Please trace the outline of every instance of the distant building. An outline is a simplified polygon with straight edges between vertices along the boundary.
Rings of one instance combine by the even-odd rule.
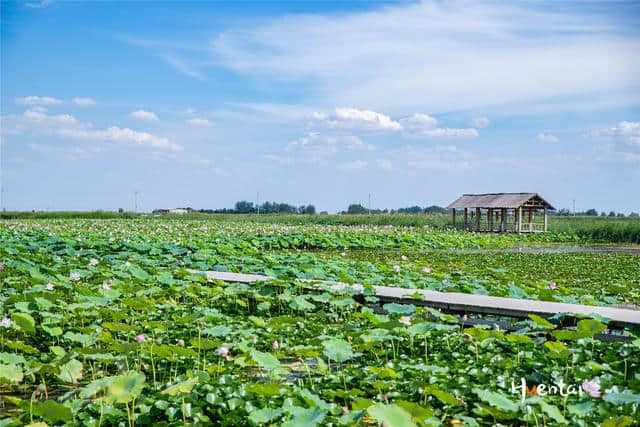
[[[189,212],[189,210],[182,208],[177,208],[173,209],[169,209],[168,212],[170,214],[184,214]]]
[[[556,209],[536,193],[489,193],[487,194],[464,194],[448,206],[452,213],[452,224],[454,228],[472,231],[504,232],[508,231],[522,233],[547,232],[547,211]],[[463,221],[457,221],[457,213],[463,214]],[[535,214],[540,211],[544,212],[542,216]]]
[[[189,208],[175,208],[173,209],[156,209],[151,212],[155,215],[175,214],[179,214],[179,215],[188,213],[189,212],[193,210]]]

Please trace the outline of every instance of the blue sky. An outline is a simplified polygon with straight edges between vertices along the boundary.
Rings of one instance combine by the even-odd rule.
[[[339,211],[352,202],[365,202],[370,192],[374,208],[446,204],[464,192],[537,191],[557,207],[570,207],[574,198],[578,209],[640,211],[640,4],[636,2],[481,2],[474,1],[378,2],[55,2],[1,2],[1,130],[3,207],[10,210],[134,209],[134,192],[140,192],[140,209],[183,206],[198,208],[228,207],[240,199],[285,201],[295,204],[314,203],[319,210]]]

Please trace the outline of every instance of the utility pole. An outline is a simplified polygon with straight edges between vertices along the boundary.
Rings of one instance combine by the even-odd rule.
[[[369,193],[368,196],[368,212],[370,216],[371,214],[371,193]]]
[[[138,196],[139,192],[137,191],[135,191],[134,194],[134,204],[135,208],[134,212],[136,212],[137,214],[138,208]]]
[[[574,218],[576,216],[575,203],[575,199],[573,199],[573,214]]]

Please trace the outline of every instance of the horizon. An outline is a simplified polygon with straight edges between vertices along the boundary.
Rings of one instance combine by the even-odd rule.
[[[640,204],[640,2],[542,2],[389,1],[379,2],[120,2],[82,3],[47,1],[1,2],[1,70],[0,209],[10,211],[133,211],[189,206],[195,209],[223,209],[240,200],[283,200],[295,206],[313,204],[318,211],[339,212],[353,202],[376,208],[447,205],[464,193],[518,192],[532,189],[558,208],[579,211],[639,212]]]

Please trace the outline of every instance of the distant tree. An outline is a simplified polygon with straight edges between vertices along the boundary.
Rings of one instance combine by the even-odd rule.
[[[434,205],[433,205],[425,208],[424,211],[426,213],[445,213],[449,211],[445,208],[440,206]]]
[[[368,211],[365,207],[360,204],[350,204],[347,210],[347,214],[363,214],[368,212]]]
[[[571,213],[569,209],[565,208],[564,208],[557,211],[557,215],[560,216],[569,216]]]
[[[610,217],[614,217],[616,216],[616,212],[614,211],[610,211],[608,215]]]
[[[587,210],[584,214],[584,215],[589,216],[598,216],[598,214],[597,210],[592,208],[592,209]]]
[[[298,213],[312,215],[316,213],[316,210],[314,205],[301,205],[298,209]]]
[[[633,217],[635,218],[640,217],[640,214],[636,212],[631,212],[629,215],[629,217]]]
[[[606,217],[606,212],[602,211],[604,212],[601,212],[600,216],[602,217]]]
[[[255,209],[252,202],[244,201],[239,201],[235,203],[235,207],[234,209],[236,213],[254,213]]]
[[[118,213],[124,213],[124,209],[123,208],[119,208],[118,211]]]

